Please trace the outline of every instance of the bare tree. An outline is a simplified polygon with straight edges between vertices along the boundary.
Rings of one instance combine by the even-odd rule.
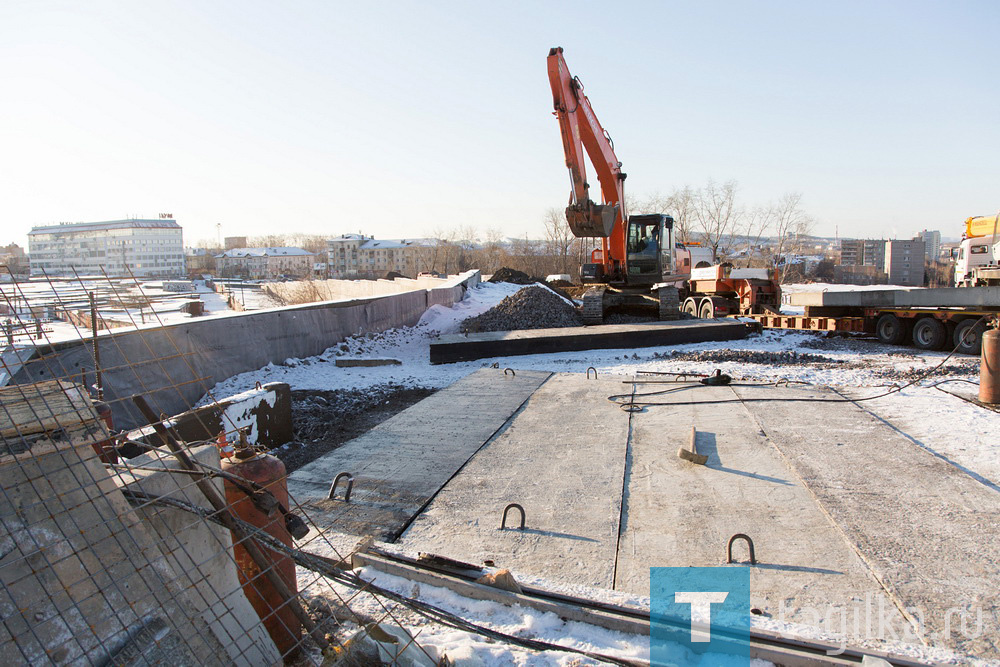
[[[671,215],[674,220],[674,236],[680,243],[688,243],[691,239],[691,231],[696,223],[696,219],[699,199],[699,193],[688,185],[681,188],[675,188],[669,197],[663,202],[662,211]]]
[[[547,245],[547,254],[557,258],[558,273],[569,273],[569,256],[575,237],[570,229],[563,210],[555,208],[549,208],[545,214],[544,222]]]
[[[770,231],[775,221],[776,210],[773,204],[754,207],[745,211],[741,221],[741,228],[746,244],[746,266],[751,267],[755,253],[759,252],[761,241]]]
[[[501,230],[494,228],[490,228],[486,230],[485,239],[481,255],[482,259],[480,268],[486,273],[493,273],[503,266],[503,262],[506,254],[504,247],[504,236]]]
[[[808,234],[815,222],[801,209],[801,193],[786,193],[773,207],[773,220],[771,228],[772,234],[775,240],[773,246],[774,250],[773,265],[778,273],[779,282],[783,279],[788,262],[785,256],[797,242],[798,237]]]
[[[723,238],[732,234],[738,225],[743,213],[736,201],[737,184],[734,179],[718,185],[710,180],[697,197],[694,213],[695,228],[705,244],[710,247],[717,256]]]

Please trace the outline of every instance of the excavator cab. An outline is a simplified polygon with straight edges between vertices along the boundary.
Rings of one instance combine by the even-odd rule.
[[[662,214],[630,215],[626,227],[626,270],[625,283],[631,285],[650,285],[660,282],[663,276],[673,273],[673,218]]]

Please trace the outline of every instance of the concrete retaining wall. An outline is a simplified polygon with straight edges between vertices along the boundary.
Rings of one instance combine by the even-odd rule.
[[[106,401],[111,405],[116,428],[132,429],[147,423],[128,399],[135,394],[143,394],[157,413],[172,415],[187,411],[218,381],[274,363],[279,365],[289,358],[314,356],[350,336],[416,324],[425,310],[432,305],[450,305],[462,299],[467,289],[480,283],[478,270],[452,277],[437,287],[369,298],[315,303],[215,317],[205,317],[161,327],[101,333],[99,339]],[[11,381],[20,384],[78,375],[85,370],[93,378],[93,359],[89,342],[71,341],[40,348],[40,357],[25,364]]]

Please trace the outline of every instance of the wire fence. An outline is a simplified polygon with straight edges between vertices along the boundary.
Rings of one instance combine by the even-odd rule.
[[[352,554],[339,552],[285,489],[282,464],[255,445],[245,426],[218,409],[185,412],[187,436],[170,410],[179,398],[189,405],[193,388],[217,405],[200,350],[187,348],[164,322],[173,297],[143,289],[133,275],[125,279],[104,275],[2,282],[3,347],[0,388],[0,664],[327,664],[350,659],[352,647],[382,621],[393,621],[394,602],[386,600],[376,615],[354,611],[354,596],[366,583],[343,573]],[[123,346],[117,333],[127,330],[142,344]],[[310,551],[332,553],[335,557],[309,556]],[[127,387],[115,379],[129,376]]]

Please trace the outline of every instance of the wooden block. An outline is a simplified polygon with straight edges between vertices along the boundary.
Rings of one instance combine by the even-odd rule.
[[[84,387],[67,381],[53,380],[21,385],[10,385],[0,389],[0,437],[7,439],[72,427],[78,424],[97,420],[98,416]]]

